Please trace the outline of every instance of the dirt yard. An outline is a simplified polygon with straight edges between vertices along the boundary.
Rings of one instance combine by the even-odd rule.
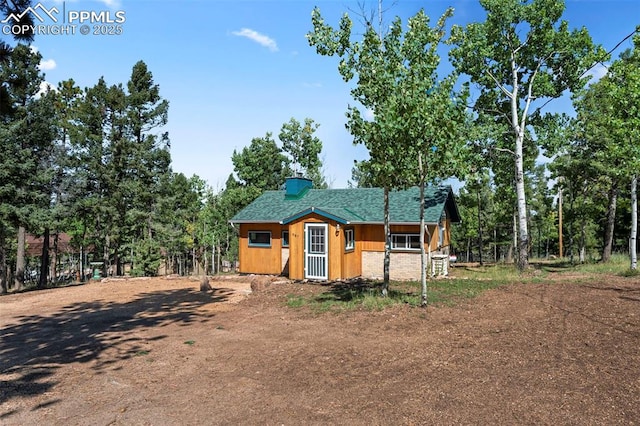
[[[399,306],[378,312],[315,313],[308,309],[286,307],[286,296],[331,291],[329,286],[281,283],[251,294],[247,281],[213,281],[214,292],[200,293],[198,281],[171,279],[112,281],[0,297],[0,425],[95,425],[376,424],[631,425],[640,424],[640,279],[610,276],[600,283],[590,280],[553,281],[548,284],[518,284],[491,291],[453,307],[414,308]]]

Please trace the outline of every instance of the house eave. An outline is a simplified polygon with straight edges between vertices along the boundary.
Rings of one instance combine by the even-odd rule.
[[[267,224],[271,223],[272,224],[276,224],[281,223],[280,221],[276,220],[230,220],[229,223],[236,224],[253,224],[257,223],[262,224]]]
[[[384,221],[352,221],[351,224],[366,225],[384,225]],[[419,222],[389,222],[389,225],[398,226],[402,225],[419,226],[421,222],[417,221]],[[436,225],[439,223],[435,222],[429,222],[425,221],[425,225]]]
[[[315,207],[311,207],[300,211],[286,218],[282,219],[279,223],[285,225],[293,222],[304,217],[314,213],[330,220],[332,220],[343,225],[346,225],[350,223],[348,220],[327,212],[322,209]]]

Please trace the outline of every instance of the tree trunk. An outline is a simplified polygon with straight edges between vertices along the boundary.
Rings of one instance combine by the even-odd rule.
[[[57,273],[58,251],[58,245],[59,235],[57,232],[54,234],[54,238],[53,251],[52,256],[50,260],[51,265],[50,266],[50,272],[49,276],[52,281],[55,282],[57,278]]]
[[[637,223],[637,175],[633,175],[631,183],[631,222],[630,245],[630,270],[636,270],[637,268]]]
[[[558,221],[559,254],[559,258],[562,259],[564,255],[563,240],[563,193],[561,187],[558,194]]]
[[[4,294],[8,293],[8,284],[7,267],[5,247],[5,237],[4,230],[0,223],[0,294]]]
[[[427,293],[426,270],[428,267],[424,245],[425,241],[425,225],[424,212],[425,208],[424,179],[425,174],[424,172],[422,159],[422,155],[421,151],[418,155],[418,162],[420,177],[420,211],[419,215],[420,221],[420,231],[419,238],[421,262],[421,306],[426,307],[427,305]],[[430,245],[430,239],[429,241],[429,247]]]
[[[121,246],[119,245],[121,244],[120,237],[118,237],[114,243],[114,260],[113,260],[115,267],[115,271],[114,271],[110,268],[111,273],[115,272],[116,277],[117,276],[121,276],[123,275],[122,266],[122,262],[120,250]]]
[[[517,251],[518,243],[518,229],[517,214],[515,211],[513,215],[512,230],[512,242],[508,250],[506,263],[514,263],[514,251]]]
[[[107,272],[110,265],[110,237],[107,235],[105,239],[105,243],[103,253],[103,260],[102,271],[103,277],[107,277]]]
[[[82,244],[80,247],[80,258],[79,262],[80,278],[80,282],[84,282],[85,280],[85,267],[86,269],[85,262],[84,247]]]
[[[609,201],[607,215],[607,219],[604,236],[604,244],[602,254],[602,261],[607,262],[610,260],[612,252],[614,231],[616,210],[617,202],[618,188],[616,183],[613,183],[609,193]]]
[[[480,192],[478,189],[477,193],[478,209],[478,233],[479,235],[478,239],[479,257],[479,263],[481,267],[483,264],[483,256],[482,258],[483,246],[482,228],[481,217],[481,201]]]
[[[426,307],[428,299],[427,298],[427,287],[426,270],[429,266],[427,262],[425,248],[425,229],[424,210],[425,206],[424,189],[424,184],[421,184],[420,191],[420,245],[421,267],[421,306]],[[430,247],[430,240],[428,243]]]
[[[569,207],[570,211],[569,230],[569,246],[570,260],[571,264],[574,264],[574,221],[575,223],[574,216],[575,218],[574,209],[574,203],[575,199],[574,192],[570,191],[569,193],[571,198]]]
[[[385,245],[384,259],[383,274],[383,278],[382,295],[386,297],[388,293],[388,290],[390,278],[390,262],[391,240],[389,218],[389,189],[386,185],[384,188],[384,223]]]
[[[522,128],[516,138],[515,164],[516,168],[515,176],[517,201],[518,235],[517,254],[518,252],[517,265],[519,270],[523,271],[528,268],[528,252],[529,242],[527,220],[526,200],[524,180],[523,149],[524,135],[524,131]]]
[[[26,246],[25,242],[26,234],[26,230],[24,226],[20,225],[18,228],[17,242],[16,263],[14,282],[14,290],[19,291],[23,289],[24,282],[25,266],[25,254]]]
[[[40,271],[40,275],[38,283],[38,288],[41,289],[45,288],[47,285],[48,272],[50,267],[49,263],[49,241],[50,231],[47,226],[44,231],[43,240],[43,245],[41,254]]]
[[[497,258],[498,260],[497,253],[497,231],[495,226],[493,231],[494,241],[494,263],[498,264],[497,263]]]

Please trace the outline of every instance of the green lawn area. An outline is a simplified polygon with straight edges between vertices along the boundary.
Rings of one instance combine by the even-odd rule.
[[[453,306],[462,300],[475,297],[487,290],[511,284],[544,283],[552,283],[557,281],[583,283],[598,279],[599,275],[637,276],[636,271],[630,271],[628,257],[621,255],[616,255],[607,263],[571,264],[568,260],[532,261],[530,270],[520,274],[513,265],[457,266],[452,268],[449,277],[437,279],[431,279],[427,281],[428,304],[432,306]],[[394,304],[407,304],[413,306],[420,306],[421,286],[419,281],[391,281],[387,298],[381,296],[381,282],[370,280],[356,280],[348,282],[338,282],[327,285],[325,290],[311,294],[291,294],[287,296],[287,306],[294,308],[306,307],[317,312],[339,312],[347,310],[381,310]]]

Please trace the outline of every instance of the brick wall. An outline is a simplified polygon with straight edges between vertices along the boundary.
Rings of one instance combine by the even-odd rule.
[[[420,280],[420,275],[421,260],[419,252],[392,252],[390,260],[390,280]],[[383,270],[384,252],[374,252],[362,251],[362,274],[363,278],[378,279],[383,279]]]

